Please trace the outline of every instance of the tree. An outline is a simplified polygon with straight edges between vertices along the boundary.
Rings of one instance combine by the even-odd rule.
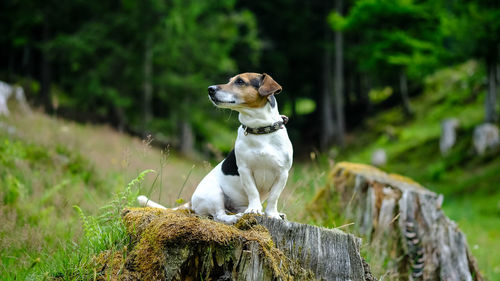
[[[335,83],[335,101],[337,132],[337,142],[340,146],[344,146],[345,129],[344,102],[343,100],[344,92],[344,75],[343,62],[344,58],[343,49],[343,35],[341,30],[335,30]],[[343,4],[343,0],[336,0],[336,4],[335,11],[337,14],[342,15]]]
[[[116,126],[138,134],[153,132],[164,141],[186,147],[186,151],[192,151],[195,139],[212,141],[228,130],[222,127],[214,131],[204,129],[224,117],[214,110],[205,98],[207,86],[216,81],[225,80],[237,71],[237,63],[231,57],[236,44],[253,59],[259,48],[255,20],[249,11],[236,11],[234,0],[212,1],[149,0],[145,1],[124,0],[115,3],[92,0],[66,2],[22,0],[2,2],[2,8],[10,12],[0,14],[0,29],[7,36],[0,38],[2,47],[1,58],[5,49],[11,65],[18,65],[25,48],[33,49],[36,60],[30,63],[36,66],[35,76],[42,84],[42,96],[47,110],[51,107],[51,95],[59,101],[59,113],[83,121],[109,122]],[[9,68],[16,74],[23,75],[18,69]],[[232,145],[225,139],[226,146]],[[217,146],[222,142],[213,141]]]
[[[334,29],[340,29],[357,37],[359,41],[356,45],[350,47],[350,56],[355,59],[361,72],[371,73],[381,81],[388,81],[393,84],[399,84],[399,90],[404,111],[409,117],[412,113],[408,91],[408,76],[419,76],[425,66],[435,64],[435,54],[436,48],[433,42],[433,32],[437,28],[432,26],[435,19],[428,13],[424,4],[416,4],[411,1],[362,0],[356,2],[345,18],[341,18],[335,13],[329,18]],[[391,77],[398,77],[397,81]]]
[[[332,40],[331,31],[326,22],[323,24],[324,34],[323,59],[322,66],[322,80],[321,112],[321,125],[322,127],[320,137],[320,148],[324,151],[332,144],[335,137],[336,129],[335,131],[334,105],[332,101],[332,91],[333,85],[332,80],[333,76],[332,69],[332,54],[331,56],[332,49],[331,44]]]
[[[450,50],[457,56],[463,58],[474,57],[483,61],[487,69],[488,85],[485,100],[485,122],[493,122],[497,121],[498,117],[496,110],[497,98],[497,87],[496,83],[497,69],[500,59],[500,19],[500,4],[498,1],[484,0],[474,0],[470,1],[453,3],[455,5],[449,5],[448,12],[443,15],[443,28],[445,35],[450,38]]]

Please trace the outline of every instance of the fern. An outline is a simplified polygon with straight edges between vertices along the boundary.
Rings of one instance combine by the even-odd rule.
[[[89,221],[88,222],[87,218],[80,207],[76,205],[73,206],[73,207],[77,212],[81,221],[85,237],[89,238],[88,237],[91,231]]]
[[[130,189],[135,185],[141,183],[144,179],[145,176],[150,173],[154,173],[157,172],[151,169],[147,169],[140,173],[136,178],[129,182],[129,184],[127,186],[128,189]]]
[[[131,206],[135,203],[136,199],[139,194],[141,190],[141,185],[146,175],[150,173],[155,173],[154,170],[149,169],[142,172],[135,178],[128,183],[126,188],[121,192],[119,192],[116,196],[110,203],[106,205],[101,208],[102,214],[99,218],[105,221],[108,220],[120,220],[120,215],[122,210],[126,207]]]
[[[111,202],[100,209],[100,215],[96,217],[94,216],[86,216],[83,211],[79,206],[74,206],[79,216],[81,221],[85,239],[85,244],[89,253],[95,254],[104,250],[115,248],[120,248],[128,243],[128,237],[126,233],[125,227],[121,219],[121,212],[124,208],[132,205],[140,191],[141,184],[148,173],[156,172],[153,170],[145,170],[139,174],[136,178],[129,182],[124,190],[118,193],[115,198]]]

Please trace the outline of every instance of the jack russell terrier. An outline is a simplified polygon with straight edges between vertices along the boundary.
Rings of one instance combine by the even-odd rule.
[[[223,108],[228,108],[239,112],[240,125],[234,148],[224,160],[220,163],[200,182],[192,196],[190,204],[186,205],[198,215],[210,215],[217,221],[229,224],[233,224],[245,213],[263,214],[263,207],[261,202],[267,198],[266,215],[273,218],[280,218],[277,208],[278,199],[287,181],[289,171],[292,165],[293,149],[285,127],[288,118],[279,114],[276,101],[274,95],[280,93],[283,88],[267,74],[249,73],[243,73],[231,78],[227,84],[215,85],[208,87],[209,98],[216,107]],[[166,208],[140,195],[137,200],[143,206]]]

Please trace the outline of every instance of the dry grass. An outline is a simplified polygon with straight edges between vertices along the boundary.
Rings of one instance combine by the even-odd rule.
[[[182,187],[181,198],[188,200],[197,184],[210,168],[209,164],[182,158],[171,152],[166,148],[162,150],[151,146],[149,140],[142,140],[136,137],[131,137],[123,134],[106,125],[95,125],[87,124],[83,125],[54,117],[49,117],[42,113],[35,111],[31,114],[24,114],[13,110],[13,114],[7,119],[1,121],[15,128],[16,137],[44,146],[52,146],[56,144],[64,144],[69,150],[79,152],[94,165],[96,171],[101,177],[113,173],[123,177],[124,182],[128,182],[143,170],[152,169],[158,172],[158,179],[154,174],[146,178],[144,186],[149,187],[156,180],[151,198],[157,200],[166,205],[173,205]]]

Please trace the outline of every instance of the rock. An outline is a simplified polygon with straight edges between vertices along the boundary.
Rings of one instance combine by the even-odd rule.
[[[384,166],[387,162],[387,155],[385,150],[383,149],[376,149],[372,154],[371,161],[372,165],[379,166]]]
[[[313,216],[318,220],[332,220],[331,214],[336,207],[348,220],[355,222],[355,231],[367,240],[369,252],[373,258],[370,261],[372,267],[392,279],[399,280],[483,280],[467,244],[465,235],[458,229],[457,225],[446,216],[440,208],[444,197],[426,189],[416,182],[400,175],[388,174],[376,168],[367,165],[342,162],[333,167],[330,180],[331,184],[320,190],[309,208]]]
[[[478,126],[474,129],[473,142],[475,150],[479,155],[483,155],[487,150],[496,147],[500,142],[498,127],[495,124],[487,123]]]
[[[368,267],[361,257],[359,251],[360,239],[337,230],[327,229],[254,215],[246,215],[233,227],[184,211],[165,210],[152,208],[131,208],[123,211],[123,220],[131,240],[131,247],[118,254],[111,254],[107,251],[96,257],[98,275],[103,280],[283,280],[373,280]]]
[[[441,124],[440,150],[442,155],[446,155],[456,142],[456,130],[459,126],[459,122],[458,119],[454,118],[450,118],[442,121]]]
[[[26,100],[23,88],[20,86],[10,85],[4,82],[0,81],[0,115],[8,116],[10,113],[7,104],[8,100],[13,92],[15,95],[15,97],[20,106],[22,110],[26,112],[30,112],[30,109],[26,101]]]

